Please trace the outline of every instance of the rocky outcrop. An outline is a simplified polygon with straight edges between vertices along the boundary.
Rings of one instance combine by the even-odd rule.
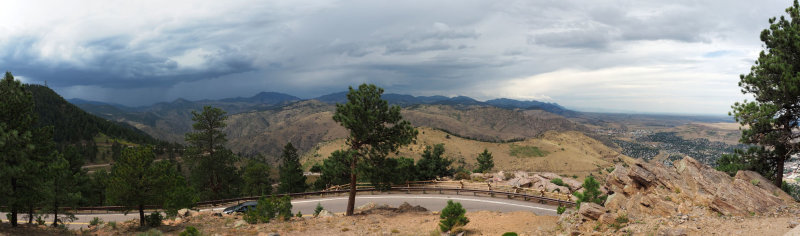
[[[590,219],[594,220],[598,220],[602,215],[606,213],[606,208],[603,207],[595,203],[589,203],[583,202],[585,203],[581,203],[578,213],[579,214]]]
[[[617,165],[614,171],[607,176],[606,186],[613,194],[606,202],[606,208],[622,209],[632,214],[645,214],[665,216],[670,216],[678,214],[687,214],[694,210],[694,206],[708,207],[712,211],[725,215],[735,215],[740,216],[752,214],[765,213],[772,207],[784,204],[784,199],[792,199],[783,197],[785,193],[755,172],[746,172],[737,174],[738,178],[732,178],[724,172],[717,171],[691,158],[688,157],[676,163],[674,167],[666,167],[659,164],[640,162],[630,166]]]
[[[665,225],[657,232],[662,235],[683,235],[690,234],[696,229],[684,229],[678,226],[690,220],[730,217],[770,216],[782,212],[787,213],[787,208],[794,200],[788,195],[765,178],[753,171],[741,171],[734,177],[705,165],[689,157],[675,163],[673,168],[656,163],[638,162],[626,164],[618,164],[604,181],[609,194],[603,206],[590,203],[581,203],[579,211],[563,215],[559,220],[561,227],[569,234],[582,234],[590,232],[607,232],[611,230],[630,233],[626,227],[635,220],[649,222],[658,226]]]

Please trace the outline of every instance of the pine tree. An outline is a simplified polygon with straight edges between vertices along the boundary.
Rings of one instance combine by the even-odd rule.
[[[118,161],[115,163],[109,176],[106,192],[109,204],[118,204],[126,207],[126,213],[132,209],[138,208],[140,219],[140,226],[145,227],[144,205],[158,205],[164,203],[167,190],[171,187],[175,180],[170,178],[177,175],[170,173],[175,170],[169,163],[164,161],[154,163],[155,155],[149,147],[137,147],[133,148],[127,148],[123,150]]]
[[[277,190],[281,193],[289,193],[304,192],[308,187],[306,183],[306,178],[303,174],[302,166],[299,161],[299,157],[296,150],[291,143],[287,143],[284,147],[281,157],[282,162],[279,168],[280,178],[280,183]]]
[[[241,180],[238,169],[233,165],[239,158],[228,149],[224,145],[227,140],[221,129],[227,125],[223,122],[227,119],[226,112],[218,108],[205,106],[200,113],[193,111],[193,116],[192,120],[196,122],[192,126],[196,132],[186,134],[185,139],[189,146],[186,155],[190,165],[191,174],[190,179],[194,187],[199,190],[202,190],[201,194],[203,199],[217,199],[228,198],[236,196],[240,193],[237,187],[241,184]]]
[[[427,145],[423,153],[421,158],[417,164],[418,174],[418,178],[422,180],[428,180],[435,179],[439,177],[452,175],[454,171],[449,167],[453,161],[448,159],[443,156],[445,151],[444,144],[437,144],[432,147]]]
[[[493,157],[491,153],[489,153],[487,149],[484,149],[484,151],[478,155],[477,159],[478,165],[478,169],[475,170],[475,172],[483,173],[484,172],[490,171],[494,166]]]
[[[779,20],[775,18],[769,19],[770,27],[762,31],[760,37],[765,45],[765,50],[760,53],[758,59],[748,75],[741,75],[739,84],[744,94],[751,95],[755,100],[734,103],[732,114],[742,126],[741,142],[763,146],[773,153],[761,156],[765,163],[773,163],[774,175],[765,177],[771,178],[776,186],[781,186],[784,169],[784,163],[794,155],[800,153],[800,132],[797,132],[800,121],[800,45],[798,41],[800,34],[800,4],[795,0],[792,6],[786,9],[790,19],[781,16]]]
[[[244,186],[243,191],[243,195],[250,196],[259,196],[268,195],[272,193],[272,180],[270,174],[271,169],[269,165],[265,163],[259,161],[251,160],[245,168],[243,176]]]
[[[374,159],[383,159],[391,152],[396,152],[399,147],[409,144],[416,138],[417,131],[409,122],[402,119],[399,106],[389,106],[387,102],[380,97],[384,90],[374,85],[363,84],[356,90],[350,87],[347,96],[348,103],[342,104],[336,104],[336,110],[332,119],[350,131],[347,140],[347,144],[354,154],[350,164],[351,171],[350,188],[346,215],[352,216],[354,211],[355,203],[357,174],[356,169],[360,160],[369,158]]]
[[[10,213],[9,221],[13,227],[17,227],[17,214],[26,206],[25,201],[32,196],[27,196],[25,190],[32,182],[30,178],[36,178],[35,171],[41,168],[41,163],[38,163],[31,158],[35,148],[33,141],[34,125],[37,120],[33,110],[34,106],[31,93],[25,90],[20,81],[16,80],[10,72],[6,72],[0,84],[0,126],[4,127],[4,142],[0,143],[0,202],[8,206]]]
[[[80,191],[80,182],[83,178],[85,172],[79,168],[76,170],[70,167],[70,162],[61,154],[56,152],[52,154],[55,157],[48,167],[48,175],[49,179],[48,183],[50,208],[48,208],[53,214],[53,221],[52,225],[55,227],[58,223],[59,208],[66,206],[73,207],[77,206],[82,198]],[[72,214],[67,213],[68,218],[73,219],[75,218]]]

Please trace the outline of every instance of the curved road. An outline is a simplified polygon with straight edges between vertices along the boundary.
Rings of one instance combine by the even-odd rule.
[[[397,207],[406,201],[413,206],[419,205],[431,211],[439,211],[445,207],[448,200],[452,200],[455,202],[460,202],[467,211],[479,211],[483,210],[504,212],[523,211],[530,211],[538,215],[556,215],[556,206],[540,204],[535,202],[501,198],[462,195],[414,194],[394,193],[390,194],[362,195],[357,195],[356,200],[356,207],[371,202],[381,205],[386,204],[393,207]],[[341,196],[322,198],[296,199],[292,200],[293,212],[295,214],[299,211],[306,215],[311,215],[319,202],[326,210],[336,213],[342,213],[346,210],[347,202],[347,195]],[[105,222],[113,221],[121,222],[133,219],[138,219],[138,212],[131,212],[126,215],[117,213],[109,214],[80,214],[75,216],[79,219],[69,224],[70,228],[76,229],[88,226],[88,222],[95,217],[99,217]],[[200,211],[212,211],[221,212],[224,207],[210,209],[204,209]],[[5,214],[0,214],[3,220],[6,221]],[[236,205],[230,204],[226,206]]]

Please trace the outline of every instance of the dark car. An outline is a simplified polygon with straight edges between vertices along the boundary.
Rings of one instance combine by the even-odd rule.
[[[226,208],[222,211],[224,212],[222,213],[231,214],[235,212],[240,212],[245,213],[250,210],[255,210],[257,203],[256,201],[249,201],[237,205]]]

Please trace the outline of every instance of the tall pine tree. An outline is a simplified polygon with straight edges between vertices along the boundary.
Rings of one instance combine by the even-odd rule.
[[[224,145],[227,140],[225,135],[221,130],[227,125],[223,122],[227,119],[226,112],[220,109],[209,106],[205,106],[201,112],[192,111],[193,117],[192,119],[195,123],[191,126],[197,132],[187,133],[185,139],[189,145],[186,155],[190,165],[191,174],[190,179],[196,189],[201,190],[202,199],[217,199],[228,198],[236,196],[240,193],[238,189],[241,181],[238,171],[234,164],[239,158],[228,149]]]
[[[383,89],[371,84],[361,84],[357,90],[350,87],[347,96],[347,104],[336,104],[336,111],[332,119],[350,131],[347,141],[349,148],[354,151],[350,165],[351,170],[350,189],[346,214],[351,217],[354,211],[356,191],[357,169],[360,160],[368,159],[379,160],[383,159],[391,152],[396,152],[399,147],[409,144],[416,138],[417,131],[409,122],[402,119],[399,106],[389,106],[387,101],[381,98]]]
[[[281,157],[282,162],[279,168],[280,178],[280,183],[277,190],[281,193],[291,193],[304,192],[308,187],[306,183],[306,178],[303,174],[302,166],[301,166],[297,152],[291,143],[287,143],[284,147]]]
[[[10,215],[9,220],[12,226],[17,227],[17,214],[26,207],[26,200],[34,196],[29,196],[30,190],[35,190],[35,186],[41,184],[36,173],[43,165],[32,158],[36,148],[33,142],[34,128],[36,117],[33,110],[34,106],[31,93],[24,88],[20,81],[16,80],[10,72],[6,72],[0,84],[0,126],[5,128],[4,142],[0,143],[0,202],[8,206]]]

